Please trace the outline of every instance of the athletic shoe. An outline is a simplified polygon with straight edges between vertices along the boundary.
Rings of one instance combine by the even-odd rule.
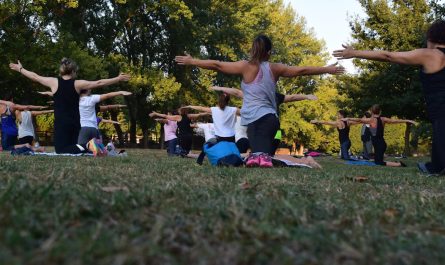
[[[417,163],[417,166],[420,171],[425,174],[431,174],[427,168],[426,165],[426,163],[419,163],[421,162]]]
[[[261,154],[259,157],[259,166],[263,168],[269,168],[273,167],[272,159],[271,156],[270,156],[266,154]]]
[[[250,154],[247,159],[246,166],[249,167],[257,167],[261,164],[260,163],[259,155],[255,154]]]
[[[87,144],[88,150],[92,152],[94,157],[99,156],[106,156],[107,154],[105,147],[102,144],[98,143],[97,139],[96,138],[92,138]]]

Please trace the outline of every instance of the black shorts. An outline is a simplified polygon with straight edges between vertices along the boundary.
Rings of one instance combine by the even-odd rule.
[[[33,136],[24,136],[26,137],[19,138],[19,145],[26,144],[32,145],[34,138]]]

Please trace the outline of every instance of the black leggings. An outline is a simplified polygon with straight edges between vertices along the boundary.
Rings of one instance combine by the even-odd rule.
[[[279,121],[275,114],[268,114],[249,124],[247,130],[248,137],[250,144],[252,153],[262,152],[271,155],[273,150],[273,143],[276,133],[280,126]]]
[[[192,134],[179,134],[178,137],[178,143],[180,147],[181,147],[184,152],[185,156],[186,155],[190,152],[192,145]]]
[[[54,144],[56,153],[78,154],[87,152],[87,151],[84,145],[81,149],[77,144],[77,140],[80,128],[76,125],[58,124],[56,122],[54,132]]]
[[[221,141],[231,142],[235,143],[235,136],[229,137],[224,137],[216,136],[217,142],[223,142]]]
[[[445,118],[440,119],[432,121],[433,132],[432,143],[431,161],[425,165],[430,173],[444,173],[445,167]]]
[[[386,166],[386,162],[384,162],[384,154],[387,148],[387,144],[386,143],[383,139],[377,140],[373,139],[372,142],[374,149],[374,156],[375,164],[383,166]]]
[[[246,138],[243,138],[239,139],[236,143],[238,149],[240,153],[246,153],[250,147],[250,144],[248,139]]]

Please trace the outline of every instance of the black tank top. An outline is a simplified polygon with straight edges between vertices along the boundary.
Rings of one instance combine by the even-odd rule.
[[[445,113],[445,68],[444,68],[438,72],[431,74],[427,74],[421,71],[420,75],[420,79],[422,84],[426,102],[427,109],[427,113],[430,119],[433,120],[440,118],[443,118],[443,114]],[[445,48],[438,48],[441,52],[445,54]]]
[[[345,127],[342,129],[337,128],[339,135],[339,139],[340,143],[341,143],[345,142],[349,140],[349,135],[350,129],[347,123],[348,122],[343,121]]]
[[[384,140],[384,127],[383,122],[381,119],[381,117],[376,117],[377,123],[377,127],[375,128],[371,128],[372,138],[373,141],[380,140]]]
[[[184,135],[193,134],[192,128],[190,127],[191,121],[187,115],[181,115],[182,118],[181,121],[177,122],[178,130],[178,134]]]
[[[56,92],[53,97],[54,101],[54,109],[55,123],[55,127],[62,126],[72,126],[77,129],[80,128],[79,100],[79,95],[75,89],[74,84],[75,80],[65,80],[61,78],[58,78],[58,88]]]

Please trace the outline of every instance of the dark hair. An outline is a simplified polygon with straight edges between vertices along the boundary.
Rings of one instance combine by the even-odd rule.
[[[76,76],[78,71],[78,67],[75,61],[72,60],[68,58],[64,58],[61,60],[61,64],[59,70],[61,76],[66,75],[71,75],[74,79]]]
[[[100,106],[98,102],[96,105],[95,103],[95,109],[96,115],[99,111],[100,113]]]
[[[186,115],[188,115],[189,111],[189,109],[187,108],[182,108],[183,106],[180,108],[179,109],[179,113],[181,116]]]
[[[178,115],[178,111],[175,109],[173,110],[172,110],[169,112],[173,115]]]
[[[427,40],[434,43],[439,44],[445,44],[445,21],[443,20],[436,20],[429,28],[427,32]]]
[[[376,114],[377,115],[381,113],[381,110],[380,105],[376,104],[372,106],[370,110],[372,113],[372,114]]]
[[[371,114],[369,111],[366,111],[364,114],[365,117],[367,118],[371,118],[372,115]]]
[[[270,56],[270,52],[272,49],[272,43],[269,37],[268,37],[264,35],[259,35],[254,39],[250,52],[250,62],[256,63],[260,63],[268,60]]]
[[[347,116],[347,112],[344,110],[339,110],[338,112],[342,117],[346,118]]]
[[[219,96],[218,103],[219,108],[222,110],[226,109],[225,108],[228,104],[230,100],[230,95],[229,95],[225,93],[221,93]]]
[[[88,89],[82,89],[79,91],[79,95],[87,95],[89,91]]]
[[[10,93],[6,93],[4,96],[4,100],[7,101],[12,101],[13,99],[13,95]]]

